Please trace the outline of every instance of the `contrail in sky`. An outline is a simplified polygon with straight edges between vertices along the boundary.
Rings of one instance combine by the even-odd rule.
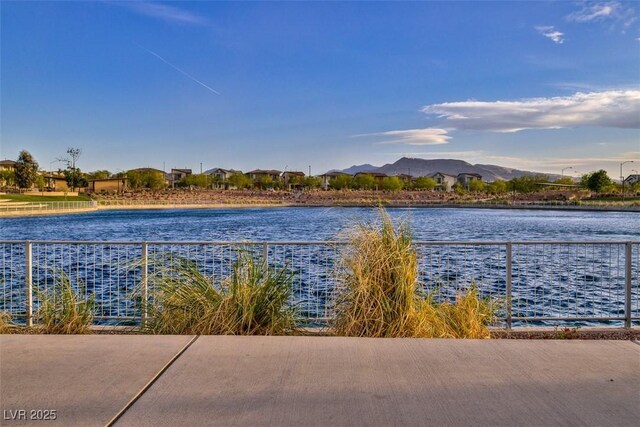
[[[202,82],[178,67],[174,65],[156,53],[150,50],[139,44],[134,42],[137,46],[146,51],[174,69],[205,88],[210,91],[217,95],[221,95],[219,92]]]

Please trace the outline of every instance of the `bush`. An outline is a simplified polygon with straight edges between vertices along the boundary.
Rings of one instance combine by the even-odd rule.
[[[295,331],[296,311],[288,305],[292,292],[292,275],[285,269],[277,271],[269,269],[265,270],[260,260],[256,260],[249,252],[241,251],[234,265],[232,275],[218,283],[212,278],[200,273],[193,261],[182,259],[175,261],[169,268],[160,266],[153,280],[158,280],[157,291],[153,293],[148,310],[148,320],[144,328],[147,332],[155,334],[214,334],[237,335],[281,335]]]
[[[332,325],[336,335],[366,337],[420,337],[489,338],[488,324],[494,319],[494,305],[488,300],[480,298],[475,287],[457,297],[454,303],[437,303],[431,295],[424,295],[419,291],[417,253],[413,246],[410,227],[403,223],[396,229],[387,213],[381,211],[381,225],[361,224],[351,238],[351,244],[345,253],[343,259],[345,270],[342,288],[336,302],[337,313]]]

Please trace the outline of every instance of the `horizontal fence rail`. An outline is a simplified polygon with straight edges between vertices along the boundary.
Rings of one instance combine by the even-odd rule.
[[[0,310],[31,323],[40,303],[40,296],[49,292],[61,277],[68,278],[74,289],[84,299],[95,298],[96,321],[103,324],[121,323],[139,324],[145,320],[144,307],[149,303],[162,280],[173,277],[179,272],[178,265],[187,262],[208,278],[213,286],[220,286],[230,275],[240,252],[249,252],[263,263],[264,268],[288,270],[293,278],[293,293],[290,303],[296,307],[304,324],[325,326],[334,316],[336,296],[341,288],[345,267],[341,261],[344,253],[352,249],[348,243],[331,241],[313,242],[145,242],[49,241],[0,241]],[[640,242],[570,241],[478,242],[419,241],[414,243],[418,256],[419,287],[439,301],[453,300],[460,291],[476,286],[482,295],[500,302],[499,323],[507,327],[531,325],[618,325],[629,327],[640,322]]]
[[[98,201],[44,201],[42,202],[8,202],[0,203],[0,213],[23,212],[34,212],[57,211],[73,210],[94,209],[98,207]]]

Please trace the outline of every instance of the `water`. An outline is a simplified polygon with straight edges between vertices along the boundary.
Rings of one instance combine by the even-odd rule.
[[[359,221],[377,220],[376,208],[245,208],[240,209],[145,210],[101,211],[86,214],[0,219],[0,240],[164,241],[304,241],[345,240],[346,232]],[[595,321],[571,324],[597,324],[596,318],[624,316],[625,248],[623,244],[517,245],[513,246],[512,277],[513,317],[587,317]],[[640,241],[640,214],[631,212],[610,212],[422,208],[388,209],[393,219],[410,221],[416,239],[428,241]],[[140,316],[136,293],[141,279],[141,245],[60,245],[35,243],[33,247],[33,283],[36,288],[45,289],[53,283],[56,271],[64,270],[74,283],[83,283],[86,292],[96,294],[98,315],[107,317]],[[454,299],[456,290],[475,282],[482,294],[505,300],[506,293],[506,245],[437,245],[418,246],[420,281],[427,292],[437,289],[442,298]],[[286,266],[294,273],[294,301],[308,319],[320,319],[331,315],[331,300],[335,287],[335,271],[342,247],[314,245],[271,244],[268,249],[269,265],[279,268]],[[187,258],[198,262],[199,268],[215,282],[228,275],[236,255],[231,245],[204,245],[150,244],[147,251],[150,265],[169,256]],[[23,314],[25,305],[24,280],[25,263],[24,244],[0,244],[0,309]],[[640,243],[633,246],[632,283],[632,313],[640,316]],[[262,244],[251,248],[262,253]]]
[[[0,219],[0,240],[31,240],[188,241],[214,241],[256,240],[260,241],[321,240],[342,239],[344,231],[358,221],[374,219],[377,214],[374,208],[245,208],[239,209],[146,210],[104,211],[82,214]],[[640,240],[640,214],[632,212],[609,212],[474,209],[416,208],[388,209],[392,217],[410,221],[417,240],[456,240],[460,241],[481,240]]]

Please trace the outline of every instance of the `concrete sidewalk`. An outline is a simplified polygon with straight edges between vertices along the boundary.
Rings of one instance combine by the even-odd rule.
[[[617,425],[635,425],[640,417],[640,345],[627,341],[453,340],[331,338],[327,337],[232,337],[204,336],[197,339],[121,417],[115,425],[130,426],[217,425],[470,425]],[[120,411],[192,337],[128,336],[0,336],[0,409],[4,411],[20,409],[57,409],[57,419],[45,425],[103,425]],[[16,421],[1,419],[2,425],[42,425],[43,421]]]

